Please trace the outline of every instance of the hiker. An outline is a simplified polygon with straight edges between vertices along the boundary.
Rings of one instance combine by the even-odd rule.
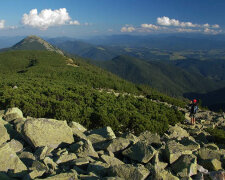
[[[194,125],[195,123],[195,115],[197,112],[198,108],[197,104],[197,100],[195,99],[193,99],[190,103],[190,108],[191,106],[190,110],[191,124]]]

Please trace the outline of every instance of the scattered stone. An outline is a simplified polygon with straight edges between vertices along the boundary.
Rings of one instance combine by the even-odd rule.
[[[7,143],[0,146],[0,172],[7,172],[8,170],[12,170],[12,172],[16,174],[16,173],[20,173],[27,170],[27,168],[19,158],[16,154],[10,147],[8,143]]]
[[[37,159],[42,160],[47,156],[49,156],[54,149],[50,147],[49,149],[47,146],[43,146],[45,147],[37,147],[39,148],[35,151],[35,155]]]
[[[189,137],[190,136],[187,131],[177,125],[173,126],[169,126],[171,127],[169,128],[167,134],[168,132],[168,135],[169,139],[173,139],[180,140],[185,137]]]
[[[210,172],[208,176],[209,176],[210,179],[215,180],[224,180],[225,178],[225,171],[223,170],[219,171],[216,171]]]
[[[29,143],[34,147],[46,146],[54,148],[58,147],[60,144],[65,143],[70,144],[74,142],[73,135],[71,128],[67,125],[66,121],[60,121],[52,119],[27,119],[29,120],[25,121],[23,131],[27,141]]]
[[[188,149],[183,145],[173,140],[168,142],[167,142],[165,151],[166,151],[165,155],[166,155],[168,162],[171,164],[177,160],[181,155],[188,154],[192,154],[192,151]]]
[[[135,160],[139,162],[145,163],[149,162],[151,158],[155,155],[156,151],[151,145],[146,145],[146,143],[142,141],[141,141],[137,142],[137,143],[133,145],[129,148],[122,152],[123,155],[130,158],[130,159]]]
[[[10,108],[6,110],[4,116],[4,120],[8,121],[9,122],[14,120],[18,118],[23,118],[23,114],[21,110],[15,107],[14,108]]]
[[[77,159],[77,158],[76,154],[72,153],[68,153],[70,154],[63,154],[57,159],[56,163],[59,164],[71,161]]]
[[[3,124],[0,124],[0,146],[7,141],[11,139],[10,138],[8,133],[6,129]]]
[[[89,163],[88,166],[87,170],[88,172],[92,172],[100,176],[105,176],[106,174],[107,167],[108,169],[110,165],[102,162],[100,161],[94,161],[96,162]]]
[[[72,122],[69,124],[72,129],[75,128],[82,132],[83,133],[87,131],[87,129],[85,127],[78,123],[73,121],[74,122]]]
[[[102,137],[107,139],[108,140],[115,139],[116,137],[112,129],[110,129],[112,128],[108,126],[100,129],[95,129],[88,132],[87,131],[87,135],[96,134],[101,135]]]
[[[78,175],[76,171],[72,171],[74,172],[64,173],[62,173],[55,175],[45,178],[45,180],[78,180]],[[36,180],[38,180],[37,178]]]
[[[201,173],[207,174],[208,172],[208,170],[199,165],[197,165],[197,171]]]
[[[190,177],[196,174],[197,174],[197,158],[193,155],[182,155],[177,161],[173,163],[171,167],[173,171],[176,175],[177,176],[181,178],[188,177]]]
[[[200,161],[200,164],[205,168],[210,171],[215,171],[222,170],[222,164],[219,160],[215,159],[207,159],[209,160],[204,160]]]
[[[123,178],[127,180],[144,180],[150,173],[148,169],[147,169],[143,166],[135,167],[130,164],[121,164],[123,165],[118,165],[110,167],[108,170],[108,176],[117,176],[121,178]]]
[[[32,153],[24,151],[22,152],[17,156],[21,159],[21,160],[27,167],[31,167],[33,162],[37,159],[35,157]]]
[[[107,149],[109,151],[113,152],[113,153],[121,151],[128,147],[131,143],[130,140],[120,137],[117,138],[112,140],[105,145],[105,149]]]
[[[97,152],[94,149],[91,142],[89,140],[85,141],[87,140],[83,140],[81,141],[77,142],[79,143],[75,143],[71,145],[70,144],[70,148],[71,152],[72,152],[76,153],[78,157],[85,157],[90,156],[98,158],[99,157]]]
[[[144,141],[147,143],[145,144],[150,144],[150,145],[152,144],[161,145],[161,143],[160,136],[158,134],[154,134],[148,131],[146,131],[142,133],[138,136],[138,139],[142,140],[140,141]]]
[[[87,158],[77,158],[79,159],[75,159],[73,162],[76,166],[80,166],[86,164],[90,163],[89,162],[89,159]]]
[[[87,137],[91,142],[93,145],[97,143],[100,143],[106,141],[107,139],[98,134],[90,134],[92,135],[88,135]]]
[[[10,147],[13,151],[17,153],[18,152],[22,151],[23,149],[23,144],[20,142],[14,139],[13,139],[8,143]]]
[[[53,169],[51,170],[55,171],[57,170],[57,166],[58,166],[51,158],[47,157],[45,157],[45,159],[43,161],[45,165],[48,169]]]
[[[121,137],[125,139],[130,140],[131,143],[134,144],[138,142],[139,140],[139,138],[131,133],[124,133]]]
[[[162,170],[160,171],[156,171],[152,176],[150,179],[153,180],[181,180],[179,178],[173,175],[169,172],[166,170]]]
[[[200,150],[199,148],[198,155],[200,160],[216,159],[217,159],[219,160],[223,154],[223,153],[218,150],[214,150],[207,148],[201,148]]]
[[[118,159],[117,158],[105,155],[102,155],[101,158],[104,162],[111,166],[117,165],[124,164],[123,162]]]

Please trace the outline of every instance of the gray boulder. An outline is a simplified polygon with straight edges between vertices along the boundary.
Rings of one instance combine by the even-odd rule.
[[[142,163],[146,163],[150,161],[150,159],[154,156],[157,151],[150,145],[148,145],[144,142],[142,141],[141,141],[137,142],[137,143],[133,145],[129,148],[122,152],[123,155],[130,158],[130,159],[135,160]]]
[[[15,107],[14,108],[10,108],[5,111],[4,115],[4,119],[9,122],[14,120],[18,118],[23,118],[23,114],[21,110]]]
[[[192,151],[188,148],[187,148],[183,145],[173,140],[168,142],[167,141],[165,152],[166,157],[168,162],[171,164],[177,160],[181,155],[188,154],[192,154]]]
[[[6,128],[5,128],[3,124],[0,123],[0,146],[7,141],[10,140],[10,137],[8,133]]]
[[[171,165],[171,167],[173,171],[176,175],[177,176],[181,178],[188,177],[190,177],[196,174],[197,174],[197,158],[193,155],[182,155],[178,160]]]
[[[10,147],[8,143],[1,145],[0,148],[0,172],[7,172],[8,170],[12,170],[14,174],[19,173],[20,173],[27,170],[27,168],[16,154]]]
[[[117,165],[124,164],[123,162],[118,159],[117,158],[105,155],[102,155],[101,157],[102,161],[106,163],[111,166]]]
[[[146,177],[150,174],[149,170],[142,166],[135,167],[130,164],[121,164],[123,165],[118,165],[110,167],[108,170],[108,176],[117,176],[121,178],[123,178],[127,180],[142,180],[146,179]]]
[[[29,143],[34,147],[46,146],[54,148],[59,147],[57,146],[61,144],[64,143],[70,144],[74,142],[73,133],[71,129],[67,124],[66,121],[60,121],[52,119],[29,119],[24,123],[23,130],[24,134],[28,143]]]

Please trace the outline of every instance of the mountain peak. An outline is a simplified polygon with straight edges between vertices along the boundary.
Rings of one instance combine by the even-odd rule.
[[[13,50],[44,50],[56,52],[63,55],[63,52],[57,48],[53,46],[41,38],[37,36],[33,35],[29,36],[28,36],[12,47]]]

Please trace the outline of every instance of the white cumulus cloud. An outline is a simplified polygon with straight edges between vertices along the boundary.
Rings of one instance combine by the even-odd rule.
[[[22,23],[25,25],[29,26],[43,30],[45,30],[52,26],[63,25],[65,24],[71,19],[68,13],[66,8],[61,8],[56,10],[46,9],[42,10],[38,15],[38,13],[37,9],[33,9],[28,13],[30,14],[24,14],[22,18]]]
[[[143,28],[146,28],[154,30],[157,30],[162,29],[158,26],[153,24],[141,24],[142,29]]]
[[[200,25],[194,24],[191,22],[180,22],[179,20],[173,19],[168,18],[170,17],[162,16],[164,17],[159,17],[157,18],[157,22],[159,25],[166,26],[174,26],[189,27],[197,27]]]
[[[76,20],[72,21],[70,21],[69,24],[72,25],[80,25],[80,22]]]
[[[204,29],[204,33],[209,34],[215,34],[213,35],[218,34],[222,32],[222,30],[217,30],[206,28]]]
[[[0,29],[4,29],[5,27],[5,20],[0,20]]]
[[[221,27],[217,24],[215,24],[211,26],[213,27],[211,28],[219,28]]]
[[[201,32],[201,30],[197,29],[191,29],[187,28],[189,29],[185,28],[177,28],[176,30],[179,32],[185,32],[189,33],[196,32]]]
[[[121,32],[132,32],[136,30],[133,26],[125,26],[121,28]]]

